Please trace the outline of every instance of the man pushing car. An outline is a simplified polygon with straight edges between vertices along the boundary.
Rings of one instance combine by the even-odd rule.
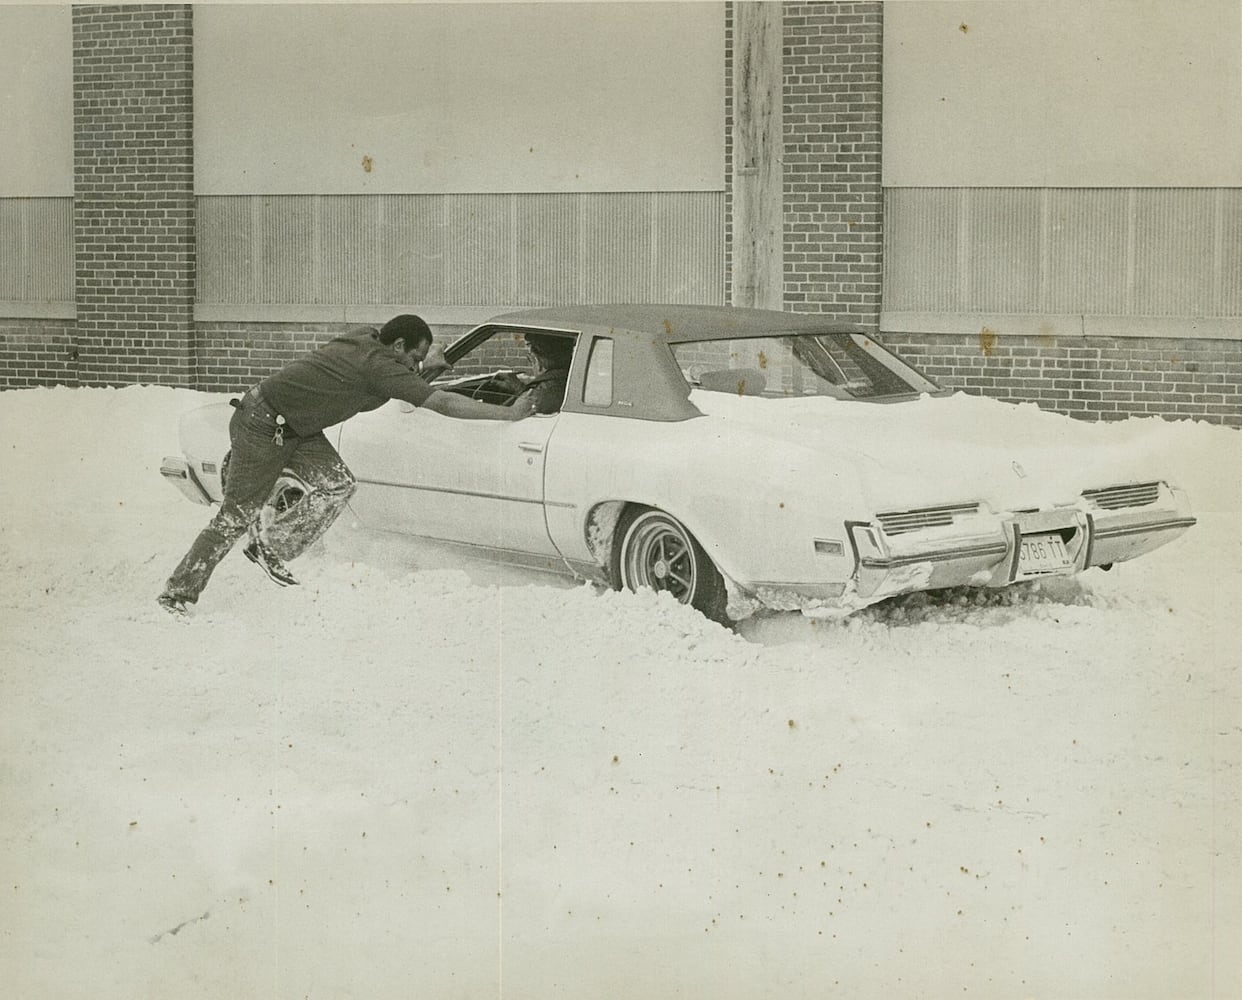
[[[244,532],[251,537],[243,553],[281,587],[298,583],[285,565],[317,540],[339,515],[357,487],[353,476],[322,431],[395,398],[454,418],[513,420],[529,415],[534,406],[532,399],[519,400],[511,406],[492,405],[433,388],[424,377],[448,367],[426,323],[418,316],[403,313],[377,329],[367,326],[355,328],[285,366],[232,402],[236,409],[228,426],[231,448],[220,509],[197,537],[166,583],[157,600],[171,614],[182,615],[199,598],[215,568]],[[309,487],[277,541],[263,539],[257,518],[281,473],[287,468]]]

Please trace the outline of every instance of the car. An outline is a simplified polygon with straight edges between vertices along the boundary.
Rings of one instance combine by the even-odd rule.
[[[445,350],[452,368],[434,381],[437,388],[500,404],[512,402],[530,339],[560,339],[573,354],[560,411],[511,421],[457,420],[395,400],[327,431],[360,484],[350,506],[361,525],[434,539],[489,558],[571,574],[619,589],[660,591],[720,622],[736,621],[763,609],[837,618],[898,594],[958,587],[1003,588],[1132,560],[1178,537],[1195,523],[1187,496],[1159,469],[1150,449],[1108,447],[1095,424],[1017,404],[946,390],[862,328],[815,315],[717,306],[621,305],[533,309],[502,314],[468,331]],[[186,414],[180,430],[183,455],[165,458],[162,473],[197,503],[220,501],[230,407],[218,403]],[[276,523],[302,499],[307,487],[287,474],[274,489],[262,522]]]

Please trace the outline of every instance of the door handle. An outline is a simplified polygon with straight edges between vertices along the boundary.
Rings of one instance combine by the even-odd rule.
[[[518,446],[519,449],[527,452],[540,453],[544,450],[543,444],[538,442],[519,442]]]

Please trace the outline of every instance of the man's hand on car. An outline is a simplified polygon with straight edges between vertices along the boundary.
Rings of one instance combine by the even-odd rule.
[[[531,394],[523,394],[516,399],[509,407],[511,414],[510,419],[515,420],[522,419],[531,415],[535,412],[536,401]]]

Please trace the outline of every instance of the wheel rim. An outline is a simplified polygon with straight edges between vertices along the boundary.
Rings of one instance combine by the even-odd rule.
[[[304,497],[304,491],[298,486],[290,484],[278,484],[278,487],[269,501],[277,515],[284,514],[299,502]]]
[[[677,522],[663,514],[654,511],[643,515],[634,521],[625,537],[621,562],[624,586],[632,590],[646,588],[669,593],[683,604],[690,604],[694,597],[698,574],[698,568],[690,537]]]

